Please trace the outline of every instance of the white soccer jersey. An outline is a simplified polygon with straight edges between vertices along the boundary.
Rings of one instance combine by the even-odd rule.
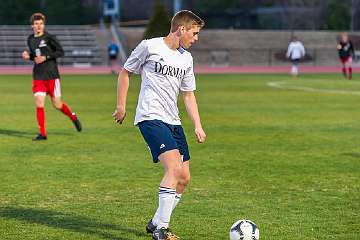
[[[178,50],[171,50],[165,43],[162,37],[142,41],[133,51],[123,67],[128,71],[141,74],[141,88],[139,96],[134,124],[138,123],[145,120],[160,120],[168,124],[177,125],[181,125],[177,103],[178,96],[180,91],[193,91],[196,89],[195,78],[193,71],[193,60],[191,54],[182,48]]]
[[[286,56],[291,59],[293,60],[295,59],[299,59],[305,56],[305,49],[303,45],[300,41],[294,41],[289,44]]]

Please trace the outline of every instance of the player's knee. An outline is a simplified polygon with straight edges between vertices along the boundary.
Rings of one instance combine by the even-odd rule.
[[[181,181],[182,177],[182,170],[181,166],[175,166],[170,169],[169,170],[170,174],[175,177],[178,181]]]
[[[180,181],[180,184],[184,186],[187,186],[190,182],[190,175],[184,175],[186,176],[183,175]]]
[[[38,97],[37,96],[34,100],[34,102],[36,107],[40,107],[40,108],[44,107],[45,103],[45,99]]]
[[[59,110],[61,109],[63,104],[61,103],[63,102],[53,102],[52,105],[53,103],[53,107]]]
[[[43,101],[35,101],[35,103],[36,107],[41,108],[43,108],[45,105]]]

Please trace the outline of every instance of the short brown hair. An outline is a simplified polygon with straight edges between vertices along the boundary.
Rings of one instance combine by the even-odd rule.
[[[33,26],[34,21],[41,20],[43,20],[44,24],[46,20],[45,14],[44,16],[42,13],[34,13],[30,18],[30,22]]]
[[[205,22],[198,16],[192,12],[188,10],[181,10],[175,14],[171,21],[171,32],[175,32],[178,28],[178,27],[183,26],[188,30],[192,28],[194,26],[198,26],[202,28],[205,24]]]

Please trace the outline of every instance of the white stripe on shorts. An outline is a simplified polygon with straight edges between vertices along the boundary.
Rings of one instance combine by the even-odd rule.
[[[55,97],[60,97],[61,95],[61,90],[60,81],[57,77],[57,79],[55,79],[54,96]]]

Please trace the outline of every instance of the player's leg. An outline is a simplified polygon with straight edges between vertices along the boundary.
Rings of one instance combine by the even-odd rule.
[[[181,170],[177,185],[176,186],[176,191],[173,205],[172,206],[172,212],[179,202],[184,191],[190,180],[190,156],[187,143],[185,134],[182,127],[179,125],[173,125],[175,126],[170,126],[172,137],[176,142],[176,145],[179,151],[181,162]],[[147,228],[147,232],[155,231],[157,224],[158,226],[160,215],[160,208],[158,208],[152,220],[148,222]],[[177,236],[173,236],[174,238]]]
[[[177,239],[179,238],[168,230],[171,216],[175,200],[176,192],[176,188],[180,180],[182,172],[182,162],[180,154],[177,149],[173,149],[165,152],[159,155],[159,159],[164,169],[164,176],[160,184],[159,190],[159,194],[158,221],[156,224],[156,228],[152,235],[153,239],[157,240],[164,239]]]
[[[47,82],[43,80],[33,80],[33,84],[32,89],[34,98],[34,102],[36,109],[36,117],[38,125],[39,130],[39,134],[35,137],[32,139],[35,141],[41,140],[45,140],[47,139],[46,134],[47,136],[45,125],[45,109],[44,111],[45,101],[47,92],[46,88]]]
[[[173,208],[176,192],[176,188],[182,173],[182,159],[175,140],[172,133],[174,129],[173,126],[166,124],[159,120],[149,120],[138,123],[138,126],[140,131],[151,151],[154,163],[160,162],[164,169],[164,175],[159,188],[159,193],[158,210],[152,220],[150,220],[146,227],[147,232],[152,234],[154,239],[164,239],[161,237],[171,235],[167,230],[169,225],[171,215]]]
[[[65,115],[69,117],[69,118],[73,123],[77,131],[81,131],[82,127],[80,122],[77,116],[74,112],[72,112],[70,108],[66,103],[61,100],[61,88],[60,81],[59,79],[55,79],[53,80],[49,80],[49,94],[50,94],[53,107],[60,111]]]
[[[34,141],[41,140],[45,140],[47,139],[47,135],[45,125],[45,111],[44,109],[46,97],[46,93],[44,92],[36,92],[34,95],[34,101],[36,108],[36,117],[38,125],[39,130],[39,134],[34,138],[33,139]]]
[[[183,192],[184,194],[185,189],[189,183],[190,181],[190,161],[186,161],[182,163],[184,164],[183,165],[180,179],[176,188],[176,194],[174,203],[173,208],[174,209],[177,205],[181,199]]]
[[[292,67],[291,72],[294,77],[298,76],[298,65],[299,59],[293,59],[292,62]]]
[[[117,61],[116,57],[111,57],[110,62],[111,73],[113,74],[117,74],[117,68],[116,70],[117,66]]]
[[[348,70],[348,79],[351,80],[352,78],[352,57],[349,57],[346,62],[347,63],[345,63]]]
[[[180,180],[182,173],[182,162],[180,154],[178,150],[174,149],[163,153],[159,155],[159,159],[164,169],[164,177],[160,183],[159,194],[159,218],[157,224],[157,228],[168,228],[172,211],[174,205],[176,193],[176,189]]]
[[[174,201],[172,208],[173,211],[181,199],[183,193],[190,180],[190,172],[189,161],[187,161],[182,163],[182,166],[178,183],[175,188],[176,190]],[[148,223],[147,230],[149,233],[154,231],[160,220],[160,208],[158,208],[151,221]]]
[[[70,108],[66,103],[61,100],[61,97],[52,97],[51,100],[54,107],[55,108],[60,111],[65,115],[69,117],[69,118],[73,123],[76,129],[76,130],[80,132],[82,130],[82,126],[77,116],[74,112],[72,112]]]
[[[190,181],[190,156],[189,149],[185,134],[183,129],[181,125],[179,125],[174,127],[173,136],[176,141],[179,150],[182,158],[182,170],[181,174],[180,179],[176,188],[177,196],[175,200],[174,209],[180,200],[182,195]]]
[[[342,66],[342,72],[344,77],[347,78],[346,63],[346,59],[344,58],[340,58],[340,59]]]

